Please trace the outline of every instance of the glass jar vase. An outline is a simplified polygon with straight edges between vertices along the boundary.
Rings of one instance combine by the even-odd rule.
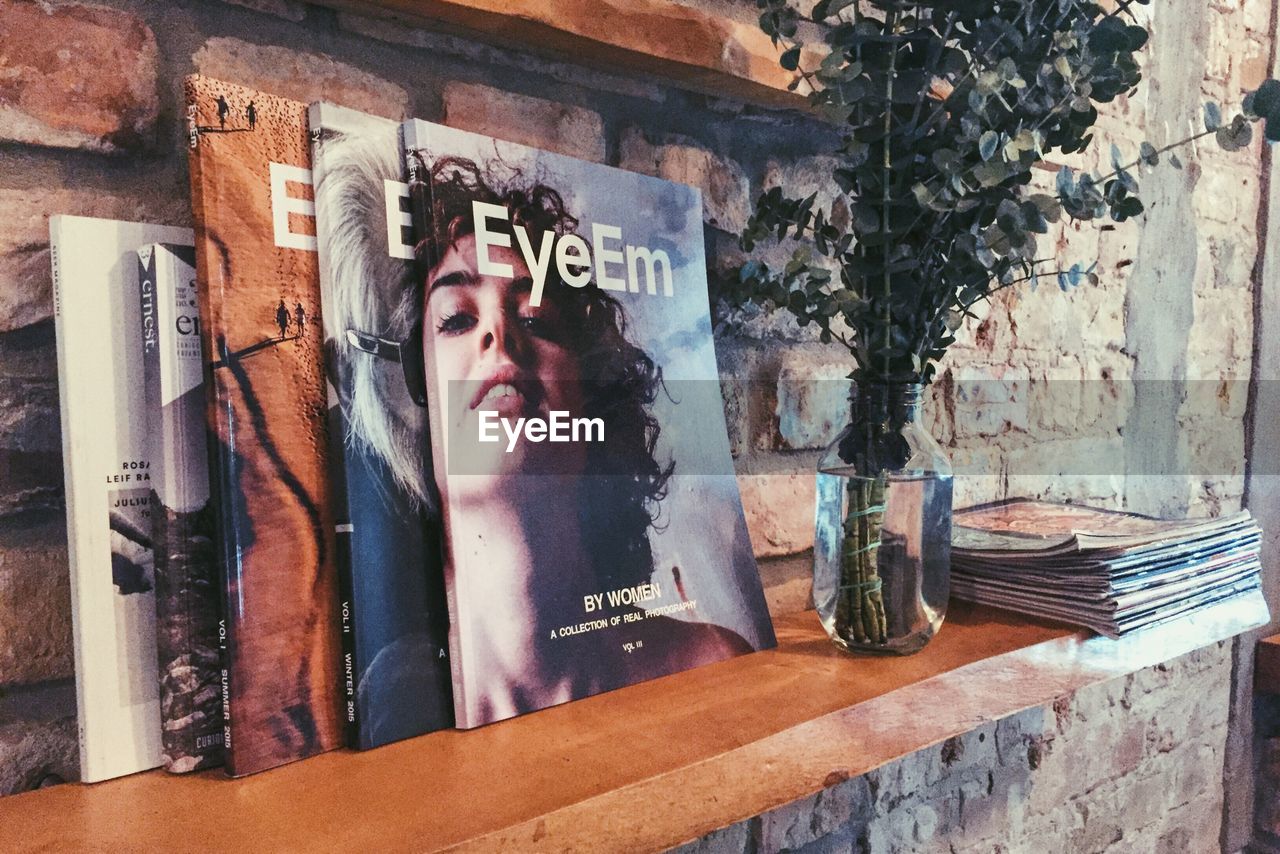
[[[940,628],[948,604],[953,472],[946,454],[920,422],[921,383],[882,384],[862,383],[851,396],[851,422],[823,455],[818,467],[813,598],[825,631],[840,648],[855,652],[908,654],[920,650]]]

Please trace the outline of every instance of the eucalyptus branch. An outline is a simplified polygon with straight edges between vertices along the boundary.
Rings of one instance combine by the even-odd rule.
[[[1154,153],[1158,155],[1187,145],[1204,137],[1218,133],[1216,128],[1212,128],[1197,133],[1183,139],[1156,149]],[[1102,184],[1123,172],[1138,166],[1147,161],[1140,155],[1139,158],[1114,170],[1107,174],[1095,179],[1095,183]]]
[[[884,120],[883,161],[882,225],[884,234],[891,233],[890,214],[892,163],[891,146],[893,86],[899,47],[895,42],[891,49],[889,67],[887,77],[886,107]],[[883,294],[885,301],[885,345],[887,354],[891,346],[892,319],[890,302],[891,290],[891,276],[888,263],[885,263],[883,275]],[[892,33],[895,29],[896,13],[888,13],[886,21],[886,29]],[[886,354],[885,372],[889,374],[890,368]],[[885,246],[882,251],[888,261],[888,247]]]
[[[800,68],[795,11],[783,0],[759,0],[762,26],[785,50],[784,65],[809,85],[811,104],[837,111],[846,122],[833,175],[851,204],[851,222],[836,224],[810,206],[772,190],[762,195],[743,235],[744,249],[775,235],[821,242],[821,253],[840,265],[840,273],[793,290],[797,267],[780,277],[751,272],[745,292],[767,307],[782,306],[822,328],[825,341],[839,341],[855,355],[859,377],[931,379],[939,358],[954,339],[952,310],[970,314],[975,304],[1043,275],[1098,282],[1092,267],[1064,269],[1051,258],[1030,260],[1039,234],[1064,214],[1080,221],[1109,215],[1120,222],[1144,210],[1127,170],[1214,133],[1225,150],[1244,148],[1253,132],[1249,121],[1267,120],[1267,137],[1280,139],[1280,81],[1269,80],[1248,98],[1243,118],[1158,148],[1144,142],[1136,159],[1100,177],[1060,171],[1057,192],[1034,192],[1031,162],[1051,151],[1083,151],[1095,132],[1094,108],[1133,91],[1141,78],[1137,57],[1148,37],[1142,26],[1125,23],[1141,0],[1119,0],[1109,14],[1092,2],[1034,0],[1001,6],[999,20],[983,17],[982,4],[870,0],[870,15],[856,2],[821,20],[844,20],[827,33],[830,53],[820,69]],[[1220,125],[1217,107],[1206,110],[1207,125]],[[830,330],[836,320],[848,325],[849,335]],[[869,97],[851,97],[849,92],[866,86]],[[857,76],[840,71],[856,64]]]
[[[797,66],[794,72],[800,75],[803,80],[809,85],[811,92],[818,92],[818,88],[814,83],[816,76],[814,72],[804,69],[797,62]],[[785,48],[784,53],[788,50],[795,49],[803,47],[803,43],[795,39],[779,34],[777,37],[779,41],[783,42]]]
[[[958,88],[968,81],[979,70],[976,56],[971,56],[969,66],[965,74],[956,80],[951,82],[953,88]],[[930,116],[926,122],[927,125],[946,112],[946,101],[944,98],[939,106]],[[987,59],[990,52],[996,48],[1004,38],[1008,31],[997,37],[988,48],[988,53],[982,58]],[[992,70],[991,63],[981,68],[982,72]],[[1026,13],[1025,7],[1018,17],[1024,17]]]
[[[1031,274],[1004,282],[988,290],[981,295],[966,303],[961,304],[958,310],[965,312],[984,300],[989,300],[993,295],[1010,287],[1042,277],[1050,277],[1062,274],[1069,274],[1072,270],[1059,270]]]
[[[963,313],[983,299],[988,298],[990,294],[1010,285],[1027,281],[1042,275],[1055,275],[1059,272],[1069,273],[1061,270],[1050,273],[1033,273],[1009,283],[1003,284],[998,287],[984,293],[968,303],[952,302],[956,294],[951,292],[941,295],[948,299],[938,305],[930,318],[930,325],[936,324],[941,318],[942,312],[950,310],[954,307]],[[1049,257],[1032,260],[1025,263],[1029,266],[1033,266],[1056,261],[1056,258]],[[986,281],[990,281],[989,277]]]
[[[1140,0],[1118,0],[1117,4],[1117,8],[1113,11],[1105,14],[1104,17],[1116,17],[1123,13],[1128,13],[1130,19],[1136,21],[1137,19],[1130,7]]]

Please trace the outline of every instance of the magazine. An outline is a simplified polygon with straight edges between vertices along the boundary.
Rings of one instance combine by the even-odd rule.
[[[214,766],[222,763],[221,667],[218,638],[220,584],[208,474],[208,447],[205,423],[204,373],[193,246],[156,243],[142,248],[138,254],[143,320],[142,338],[148,443],[152,467],[151,490],[157,637],[163,746],[166,771],[181,773]]]
[[[208,422],[214,445],[220,559],[223,566],[223,699],[225,767],[234,776],[255,772],[337,747],[341,741],[339,682],[334,664],[340,654],[338,597],[333,522],[329,502],[325,397],[315,229],[305,104],[196,75],[186,80],[189,150],[204,353],[210,368]]]
[[[74,644],[81,780],[88,783],[156,767],[162,763],[159,685],[157,675],[155,578],[152,539],[152,472],[143,386],[143,346],[145,322],[137,250],[155,241],[191,245],[190,229],[57,215],[50,222]]]
[[[403,126],[417,241],[414,291],[408,303],[420,324],[435,487],[443,526],[456,725],[472,727],[776,644],[748,536],[728,445],[709,315],[700,196],[693,188],[415,120]]]
[[[410,335],[412,323],[402,304],[412,289],[413,234],[399,138],[399,123],[326,103],[310,106],[320,283],[329,394],[329,434],[332,438],[331,489],[338,543],[338,568],[342,588],[344,713],[351,746],[367,748],[454,724],[447,639],[448,618],[442,575],[438,517],[422,453],[427,446],[425,401],[410,394],[400,347]]]
[[[1033,553],[1036,558],[1101,549],[1124,549],[1182,540],[1197,535],[1211,534],[1240,523],[1249,517],[1246,510],[1215,519],[1193,520],[1163,520],[1131,513],[1081,505],[1024,499],[1012,499],[964,509],[953,514],[953,548],[966,555],[995,554],[1006,557],[1022,552]]]
[[[1213,519],[1166,520],[1079,505],[1015,499],[957,511],[954,515],[951,590],[959,598],[1086,626],[1113,638],[1160,623],[1236,595],[1249,596],[1261,603],[1259,554],[1261,533],[1248,510]]]

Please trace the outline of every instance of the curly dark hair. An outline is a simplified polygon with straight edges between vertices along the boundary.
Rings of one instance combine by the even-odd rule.
[[[597,287],[571,287],[550,270],[542,298],[552,300],[561,312],[570,335],[565,345],[576,354],[582,379],[585,417],[602,419],[607,426],[604,442],[589,444],[581,513],[586,547],[602,582],[626,586],[648,581],[654,567],[648,529],[655,526],[675,463],[660,464],[655,454],[661,427],[650,409],[662,387],[662,370],[645,351],[626,339],[626,315],[619,301]],[[508,224],[497,223],[493,229],[510,233],[512,225],[523,226],[537,246],[543,233],[572,234],[579,220],[568,212],[560,192],[544,184],[524,180],[521,171],[507,168],[505,178],[471,160],[457,157],[431,158],[426,151],[413,151],[410,189],[420,236],[415,248],[415,296],[420,306],[429,272],[458,240],[474,232],[473,200],[503,206],[509,213]]]

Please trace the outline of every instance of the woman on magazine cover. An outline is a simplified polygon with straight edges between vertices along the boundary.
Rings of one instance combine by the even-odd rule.
[[[445,572],[477,573],[454,587],[468,597],[468,656],[475,665],[463,679],[482,720],[494,720],[752,650],[738,634],[718,626],[664,617],[639,619],[616,629],[564,634],[562,628],[620,612],[617,608],[586,612],[583,598],[647,584],[654,570],[649,534],[674,467],[655,458],[660,424],[649,410],[661,388],[661,372],[647,353],[627,340],[624,310],[615,298],[594,286],[572,288],[550,272],[539,306],[531,306],[531,275],[514,235],[509,248],[489,246],[489,261],[511,266],[512,276],[480,272],[472,202],[485,202],[507,210],[508,218],[488,220],[488,227],[511,234],[520,225],[536,248],[545,234],[564,235],[578,227],[557,190],[513,176],[506,182],[466,158],[447,158],[421,164],[419,175],[430,182],[430,197],[418,196],[415,210],[430,212],[418,229],[418,277],[401,314],[420,314],[424,333],[423,359],[443,405],[431,415],[449,459],[449,476],[440,465],[434,475],[450,552]],[[507,419],[548,416],[553,410],[604,421],[604,441],[478,443],[480,413],[487,410]]]

